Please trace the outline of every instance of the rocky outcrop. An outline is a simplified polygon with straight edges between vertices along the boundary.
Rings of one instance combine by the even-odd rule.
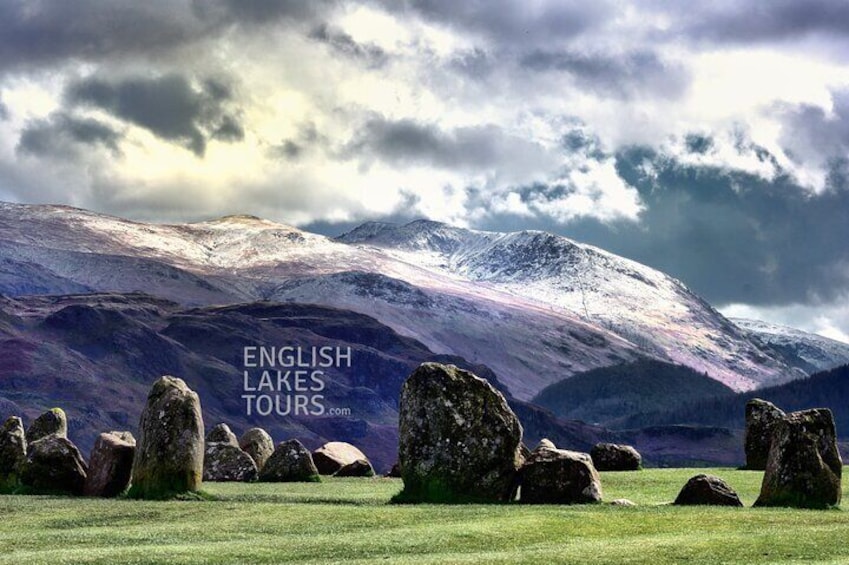
[[[842,461],[837,448],[834,420],[830,409],[819,408],[788,414],[775,425],[760,494],[754,506],[782,506],[808,508],[826,508],[839,504],[841,499],[841,483]]]
[[[358,460],[367,459],[364,453],[350,443],[344,442],[329,442],[316,449],[312,454],[313,460],[318,470],[321,475],[334,475],[343,467]]]
[[[100,434],[92,450],[89,461],[89,467],[83,492],[86,496],[103,497],[115,497],[123,493],[129,488],[136,443],[134,437],[128,432],[111,432]]]
[[[600,478],[588,454],[565,450],[542,447],[534,450],[522,467],[520,473],[520,502],[530,504],[577,504],[602,502],[602,491]]]
[[[745,429],[745,445],[746,463],[744,468],[748,470],[765,470],[775,425],[784,418],[785,413],[770,402],[759,399],[752,399],[746,404],[745,415],[746,420]]]
[[[609,443],[598,443],[593,448],[590,453],[594,466],[599,471],[632,471],[641,469],[642,465],[642,459],[640,454],[632,446]]]
[[[223,443],[231,445],[238,448],[239,446],[239,442],[235,434],[234,434],[226,423],[218,423],[207,435],[205,439],[207,444],[212,443]]]
[[[258,473],[254,460],[237,446],[224,442],[206,443],[204,458],[203,473],[203,481],[222,482],[250,482],[257,479]]]
[[[18,417],[13,416],[8,418],[0,429],[0,493],[15,490],[19,485],[22,468],[26,460],[27,443],[22,420]]]
[[[238,443],[239,447],[249,455],[255,462],[258,470],[261,472],[269,457],[275,452],[273,440],[269,434],[261,428],[254,427],[248,430],[239,438]]]
[[[320,482],[319,472],[314,463],[310,453],[299,440],[293,439],[279,443],[271,456],[266,462],[259,476],[259,480],[265,482]]]
[[[67,438],[56,435],[48,435],[27,445],[27,457],[22,469],[21,482],[30,492],[51,494],[56,493],[78,495],[83,494],[87,473],[87,466],[78,448]]]
[[[424,363],[411,374],[402,387],[399,415],[399,459],[405,488],[396,500],[444,502],[467,501],[495,502],[511,500],[514,496],[516,474],[522,459],[520,448],[522,427],[503,396],[486,381],[452,365]]]
[[[27,430],[26,435],[27,441],[31,443],[50,435],[67,438],[67,418],[65,412],[60,408],[52,408],[42,414],[32,422]]]
[[[204,454],[204,429],[199,398],[181,379],[165,375],[154,383],[141,416],[139,427],[140,436],[134,461],[130,493],[131,497],[158,499],[198,490],[202,482]]]
[[[737,493],[722,479],[712,475],[700,474],[689,479],[680,492],[673,504],[678,505],[698,505],[743,506]]]

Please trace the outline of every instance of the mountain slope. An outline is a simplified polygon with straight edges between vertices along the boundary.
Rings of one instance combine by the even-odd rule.
[[[538,393],[531,402],[550,410],[560,418],[581,420],[615,428],[630,416],[648,412],[673,410],[684,403],[733,394],[731,389],[714,380],[687,367],[651,360],[644,360],[621,365],[601,368],[582,373],[549,386]]]
[[[557,236],[536,232],[501,234],[465,230],[427,221],[404,225],[366,224],[336,241],[287,226],[248,216],[231,216],[201,223],[169,225],[145,224],[67,207],[0,204],[0,257],[26,269],[19,275],[0,276],[0,292],[13,296],[73,292],[149,292],[184,305],[198,306],[269,300],[319,304],[369,314],[402,335],[418,340],[436,354],[455,355],[492,368],[515,397],[527,400],[544,387],[576,373],[644,358],[653,358],[685,364],[741,391],[798,377],[676,280],[639,264]],[[36,284],[27,285],[28,273],[39,273]]]
[[[800,368],[809,374],[834,368],[849,363],[849,344],[786,326],[754,320],[738,318],[730,318],[733,323],[770,348],[778,353],[789,365]]]

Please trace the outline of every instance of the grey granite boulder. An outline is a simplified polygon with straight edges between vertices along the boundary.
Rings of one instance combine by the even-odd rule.
[[[743,506],[737,493],[722,479],[713,475],[699,474],[689,479],[677,496],[674,505],[705,505],[734,506],[739,507]]]
[[[599,443],[594,446],[590,453],[592,459],[595,467],[598,471],[633,471],[641,469],[642,465],[642,459],[640,454],[632,446],[609,443]]]
[[[0,492],[11,491],[20,486],[20,475],[26,459],[27,443],[22,420],[18,417],[13,416],[8,418],[0,429]]]
[[[520,473],[520,502],[528,504],[581,504],[602,502],[602,490],[600,478],[589,455],[585,453],[542,447],[534,450],[522,467]]]
[[[770,402],[759,399],[752,399],[747,403],[745,411],[745,445],[746,463],[744,468],[748,470],[765,470],[775,425],[784,418],[785,413]]]
[[[255,462],[258,470],[261,472],[266,462],[275,450],[274,442],[269,434],[261,428],[251,428],[244,433],[238,440],[239,447],[249,455]]]
[[[127,432],[109,432],[99,434],[91,453],[84,491],[85,496],[104,497],[115,497],[123,493],[129,488],[136,443],[131,433]]]
[[[260,474],[259,480],[265,482],[316,482],[320,481],[319,473],[308,450],[296,439],[291,439],[278,444],[272,455],[267,461]]]
[[[67,438],[56,435],[48,435],[27,445],[27,457],[22,469],[21,478],[21,483],[33,493],[54,493],[82,495],[87,475],[87,466],[78,448]]]
[[[67,418],[65,412],[60,408],[52,408],[42,414],[32,422],[27,430],[26,435],[27,441],[31,443],[49,435],[54,435],[67,438]]]

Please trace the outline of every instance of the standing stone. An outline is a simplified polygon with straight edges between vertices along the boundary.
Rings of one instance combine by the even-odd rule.
[[[752,399],[747,403],[745,411],[746,420],[745,431],[745,442],[746,464],[744,468],[748,470],[765,470],[770,449],[774,427],[786,414],[770,402],[759,399]]]
[[[82,495],[87,475],[87,466],[78,448],[66,438],[56,435],[48,435],[29,444],[27,450],[27,458],[22,469],[21,483],[35,493],[59,493],[77,495]]]
[[[722,479],[713,475],[699,474],[689,479],[677,496],[674,505],[713,505],[742,507],[743,505],[737,493]]]
[[[22,421],[19,417],[12,416],[7,419],[0,430],[0,492],[10,491],[18,487],[20,483],[20,475],[26,459],[27,442]]]
[[[825,407],[788,414],[775,425],[769,454],[760,493],[754,506],[782,506],[808,508],[824,508],[838,505],[841,499],[841,484],[842,462],[837,446],[834,420],[831,411]]]
[[[242,435],[238,442],[239,447],[249,455],[254,461],[259,471],[261,472],[269,457],[275,452],[275,447],[271,437],[264,429],[255,427],[248,430]]]
[[[388,472],[386,473],[385,477],[390,478],[402,478],[400,463],[396,461],[392,466]]]
[[[237,438],[226,423],[218,423],[207,435],[205,439],[206,443],[223,443],[237,447],[239,447],[239,442]]]
[[[521,469],[520,474],[521,493],[520,502],[530,504],[577,504],[602,502],[601,481],[589,454],[543,447],[534,450]]]
[[[485,380],[452,365],[425,362],[411,374],[402,387],[399,415],[399,453],[404,489],[396,499],[400,501],[441,502],[474,501],[486,502],[509,501],[514,497],[517,471],[522,459],[520,448],[522,427],[503,396]]]
[[[641,455],[632,446],[607,443],[599,443],[593,447],[590,454],[595,467],[599,471],[632,471],[641,469],[642,465]]]
[[[181,379],[164,375],[154,383],[141,416],[139,427],[140,435],[133,467],[130,496],[137,498],[167,498],[182,493],[196,491],[200,488],[202,480],[204,453],[203,423],[199,398]]]
[[[222,442],[206,443],[204,459],[203,480],[218,482],[250,482],[256,480],[258,473],[255,463],[251,457],[237,446]]]
[[[272,455],[266,462],[260,474],[259,480],[265,482],[319,482],[321,478],[310,453],[297,438],[279,443]]]
[[[346,442],[329,442],[316,449],[312,454],[313,460],[318,470],[321,475],[334,475],[343,467],[358,460],[367,458],[363,452],[351,444]]]
[[[100,434],[95,443],[90,456],[89,465],[84,491],[85,496],[104,497],[115,497],[125,492],[130,485],[136,442],[132,435],[128,432],[110,432]]]
[[[373,477],[375,474],[373,467],[367,459],[359,459],[344,466],[335,473],[334,476],[339,477]]]
[[[27,430],[26,435],[27,441],[31,443],[50,435],[67,438],[67,418],[65,412],[60,408],[52,408],[42,414],[32,422]]]

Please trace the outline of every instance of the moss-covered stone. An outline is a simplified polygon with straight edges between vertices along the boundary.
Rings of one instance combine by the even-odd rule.
[[[155,382],[148,396],[147,404],[142,413],[139,428],[140,435],[133,467],[132,484],[128,496],[135,498],[154,499],[174,498],[178,494],[200,490],[202,482],[204,451],[203,423],[199,398],[181,379],[165,375]]]
[[[67,418],[65,412],[60,408],[52,408],[42,414],[32,422],[27,430],[26,435],[27,441],[31,443],[50,435],[67,438]]]
[[[78,448],[67,438],[56,435],[49,435],[40,439],[28,444],[26,460],[22,468],[21,477],[21,483],[31,493],[40,493],[51,494],[55,493],[81,495],[83,491],[87,474],[87,466]]]
[[[830,409],[820,408],[788,414],[775,425],[760,494],[754,506],[779,506],[809,508],[826,508],[838,505],[841,499],[841,485],[842,461],[837,447],[834,421]]]
[[[499,502],[511,500],[515,493],[515,480],[518,467],[522,460],[520,449],[522,430],[520,423],[502,395],[487,382],[471,373],[450,365],[426,362],[416,369],[404,383],[400,399],[399,428],[399,457],[405,490],[394,500],[401,502]]]
[[[319,472],[314,462],[311,454],[299,440],[291,439],[278,444],[274,452],[267,461],[260,474],[259,480],[265,482],[320,482]]]
[[[226,423],[220,423],[213,427],[213,428],[207,435],[205,440],[207,444],[212,443],[223,443],[231,445],[238,448],[240,446],[237,438]]]
[[[251,482],[257,479],[258,474],[256,465],[252,458],[238,447],[230,443],[216,442],[206,444],[204,460],[204,470],[203,477],[204,481],[227,482]]]
[[[699,474],[689,479],[677,496],[673,504],[678,505],[712,505],[742,507],[743,505],[737,493],[722,479],[713,475]]]
[[[0,493],[14,492],[20,485],[20,474],[26,459],[27,442],[21,418],[14,416],[7,419],[0,430]]]

